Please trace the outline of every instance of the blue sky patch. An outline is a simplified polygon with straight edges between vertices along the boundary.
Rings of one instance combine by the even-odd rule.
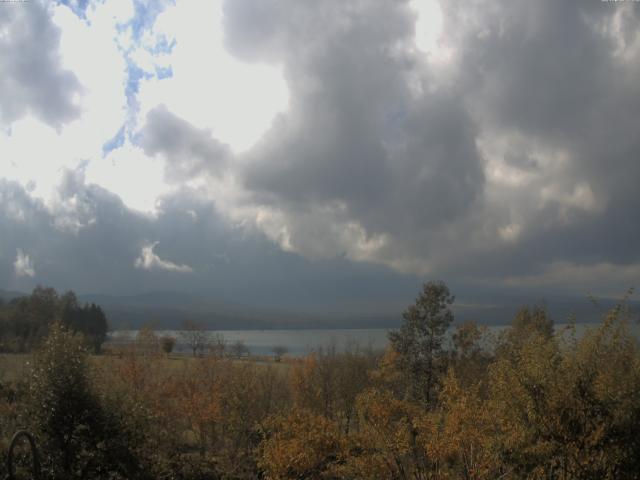
[[[103,144],[102,150],[103,152],[103,157],[107,155],[111,151],[121,147],[124,143],[125,137],[125,129],[124,124],[115,135],[115,136]]]
[[[86,11],[89,5],[89,0],[58,0],[58,5],[64,5],[71,9],[75,15],[83,19],[86,19]]]
[[[159,80],[160,80],[173,77],[173,71],[171,66],[165,67],[160,67],[156,66],[156,75]]]

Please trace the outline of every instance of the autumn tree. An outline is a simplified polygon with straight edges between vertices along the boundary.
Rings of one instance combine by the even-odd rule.
[[[177,399],[176,406],[181,413],[182,419],[186,421],[189,429],[196,438],[200,455],[204,456],[208,448],[215,447],[215,441],[213,433],[217,423],[222,419],[222,396],[224,392],[222,386],[228,382],[229,366],[224,360],[220,361],[212,357],[205,359],[199,359],[190,364],[178,381],[174,383],[171,398]]]
[[[480,351],[481,347],[480,343],[483,333],[479,326],[474,322],[468,321],[456,326],[455,330],[452,336],[452,342],[457,356],[466,358],[472,356]]]
[[[322,416],[316,415],[304,410],[296,410],[288,415],[274,416],[265,426],[265,439],[260,446],[258,463],[266,478],[276,480],[307,478],[311,479],[336,478],[332,471],[340,460],[341,452],[343,447],[340,433],[336,424]]]
[[[545,308],[540,306],[528,307],[525,306],[519,309],[513,319],[510,327],[503,332],[500,348],[510,350],[519,350],[533,336],[541,336],[546,339],[552,338],[554,334],[554,323]]]
[[[399,355],[400,368],[409,381],[409,395],[414,399],[430,405],[434,398],[434,393],[438,372],[438,362],[445,334],[447,330],[453,321],[453,314],[450,307],[454,299],[445,283],[431,281],[424,284],[422,291],[413,305],[407,308],[403,314],[404,322],[400,329],[389,332],[389,338],[392,347]]]
[[[335,361],[335,349],[324,350],[320,348],[318,352],[314,352],[305,357],[302,363],[295,365],[291,372],[291,384],[294,401],[297,406],[330,419],[334,419],[336,415],[335,405],[337,388],[337,365]]]
[[[249,350],[243,340],[239,339],[231,345],[230,350],[231,354],[236,358],[241,358],[244,356],[249,355]]]
[[[491,360],[491,353],[487,346],[489,336],[488,329],[484,326],[480,326],[472,321],[467,321],[456,326],[452,336],[453,351],[451,357],[451,367],[454,369],[457,380],[468,386],[477,383],[478,380],[486,376],[486,371]]]
[[[535,329],[524,343],[504,349],[490,369],[490,382],[488,407],[498,426],[496,438],[497,450],[501,452],[501,461],[519,478],[586,478],[613,479],[636,478],[640,467],[640,443],[636,433],[640,420],[640,353],[637,340],[631,335],[625,320],[614,310],[598,328],[589,330],[580,338],[548,337],[549,328]]]
[[[160,344],[163,352],[168,355],[169,354],[173,351],[176,342],[176,338],[172,336],[166,335],[165,335],[160,338]]]
[[[217,332],[210,337],[208,345],[209,349],[209,355],[214,357],[221,358],[225,356],[227,351],[227,341],[221,333]]]
[[[192,352],[192,356],[202,355],[205,351],[208,345],[209,336],[205,328],[201,323],[189,320],[184,320],[181,325],[180,337]]]
[[[362,351],[357,345],[353,344],[347,346],[344,352],[339,354],[337,359],[336,378],[336,398],[335,402],[341,427],[345,433],[348,433],[358,426],[358,418],[356,408],[358,395],[371,385],[372,383],[369,373],[376,365],[377,357],[372,352]]]
[[[272,350],[274,354],[274,359],[276,362],[280,362],[282,358],[288,351],[287,347],[282,345],[275,345]]]
[[[487,401],[481,393],[481,382],[461,382],[456,376],[452,367],[442,381],[439,409],[432,412],[420,412],[415,422],[418,441],[429,461],[433,478],[458,478],[472,480],[503,478],[508,469],[493,449],[496,427],[496,422],[487,406]]]
[[[415,403],[395,397],[390,391],[378,388],[371,388],[359,393],[356,402],[356,410],[359,418],[360,428],[349,436],[348,443],[349,454],[345,459],[345,465],[341,467],[341,478],[360,478],[373,480],[379,478],[405,479],[414,478],[425,478],[423,468],[425,458],[416,441],[416,431],[414,427],[414,419],[418,410]]]
[[[160,340],[154,330],[149,324],[140,329],[136,335],[135,344],[137,353],[144,355],[151,356],[156,355],[160,353]]]

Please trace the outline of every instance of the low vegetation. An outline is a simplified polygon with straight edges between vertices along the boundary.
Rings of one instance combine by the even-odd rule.
[[[571,327],[558,332],[543,308],[523,308],[504,332],[495,338],[473,323],[455,325],[450,309],[453,298],[445,284],[430,281],[404,315],[404,326],[390,335],[389,347],[381,354],[352,347],[342,352],[326,348],[300,359],[280,354],[272,364],[247,360],[239,345],[230,357],[195,348],[176,361],[167,358],[168,342],[143,333],[136,347],[124,350],[117,356],[90,356],[95,343],[86,340],[86,333],[54,313],[23,376],[0,376],[0,451],[6,451],[9,434],[23,426],[35,433],[42,454],[44,479],[62,479],[444,479],[635,479],[640,469],[640,353],[637,340],[629,333],[630,315],[622,305],[608,313],[599,325],[578,336]],[[451,343],[442,340],[449,326],[456,327]]]

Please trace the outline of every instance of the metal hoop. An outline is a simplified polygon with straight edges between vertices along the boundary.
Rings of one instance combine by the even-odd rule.
[[[30,446],[32,462],[33,480],[39,480],[40,476],[40,465],[35,440],[33,436],[27,430],[18,430],[13,436],[11,440],[7,456],[7,467],[8,475],[7,480],[15,480],[13,466],[14,449],[18,444],[18,440],[22,437],[26,437]]]

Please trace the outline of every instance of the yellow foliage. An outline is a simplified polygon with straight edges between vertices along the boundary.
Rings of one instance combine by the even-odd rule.
[[[258,464],[265,473],[265,478],[275,480],[301,478],[329,478],[336,463],[340,462],[343,443],[337,424],[321,416],[302,410],[295,409],[290,415],[273,417],[266,425],[267,438],[263,441],[260,447]]]
[[[343,478],[361,478],[366,479],[389,478],[403,478],[416,464],[415,434],[412,419],[416,412],[414,405],[393,396],[390,391],[376,388],[366,390],[359,395],[356,402],[359,419],[360,429],[348,438],[348,453],[345,457],[345,462],[338,469]]]
[[[480,397],[480,383],[467,388],[462,388],[452,369],[444,380],[441,395],[442,408],[438,411],[422,413],[415,421],[421,445],[433,466],[434,473],[440,478],[491,479],[498,477],[501,472],[493,447],[493,436],[496,430],[496,424],[486,406],[485,400]]]
[[[579,340],[561,342],[543,335],[531,335],[528,342],[498,360],[491,366],[489,407],[499,426],[496,439],[501,446],[503,462],[513,465],[516,473],[534,478],[547,478],[551,475],[563,478],[635,478],[626,476],[624,472],[637,471],[640,460],[640,446],[635,433],[640,426],[640,359],[637,342],[630,334],[624,321],[616,317],[607,319],[600,327],[587,333]]]

